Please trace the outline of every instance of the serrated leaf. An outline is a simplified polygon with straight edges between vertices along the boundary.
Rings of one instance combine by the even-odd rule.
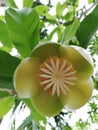
[[[21,61],[17,58],[13,56],[12,56],[6,52],[0,50],[0,76],[11,77],[12,77],[14,72],[16,68],[20,62]]]
[[[6,98],[5,98],[0,101],[0,118],[2,118],[11,108],[14,104],[14,98],[10,96]]]
[[[9,8],[9,10],[8,8],[5,15],[6,19],[8,28],[9,28],[10,36],[14,44],[18,50],[20,54],[24,57],[25,57],[29,56],[33,48],[38,44],[39,40],[39,17],[37,13],[34,9],[30,8],[24,8],[20,10],[18,9]]]
[[[93,11],[87,16],[86,16],[82,22],[81,22],[76,34],[78,41],[79,39],[80,45],[81,46],[85,48],[87,48],[88,44],[89,46],[89,41],[90,41],[93,35],[96,31],[98,28],[98,4]]]
[[[10,38],[9,35],[7,28],[6,23],[4,23],[4,22],[0,20],[0,40],[4,46],[9,47],[7,48],[12,48],[12,43]]]
[[[14,0],[6,0],[6,3],[11,7],[18,8]]]
[[[29,99],[23,99],[24,103],[28,106],[31,111],[31,116],[33,120],[35,120],[38,125],[40,125],[40,121],[43,121],[44,124],[46,124],[46,120],[45,116],[41,115],[40,113],[36,111],[32,104],[31,100]]]
[[[23,0],[23,7],[31,7],[33,3],[33,0]]]

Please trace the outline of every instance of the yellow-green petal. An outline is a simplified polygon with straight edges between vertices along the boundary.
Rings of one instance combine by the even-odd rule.
[[[35,95],[36,94],[38,90],[38,85],[39,87],[38,83],[37,74],[36,75],[39,66],[41,63],[40,59],[38,58],[36,58],[32,57],[34,58],[28,57],[30,58],[26,58],[22,61],[21,62],[17,68],[14,74],[14,78],[13,81],[14,79],[14,84],[16,91],[20,97],[25,98],[31,97],[31,95]]]
[[[86,104],[89,100],[91,96],[93,91],[93,85],[94,87],[92,78],[90,78],[87,80],[78,79],[76,83],[76,86],[74,86],[71,88],[71,92],[69,93],[67,97],[67,101],[66,106],[70,109],[74,110],[79,108]]]
[[[87,78],[91,76],[93,72],[93,65],[91,64],[93,64],[90,56],[88,56],[90,55],[86,53],[83,48],[74,46],[60,46],[59,48],[59,52],[61,57],[64,57],[73,64],[76,70],[76,71],[80,73],[80,77],[82,74],[82,77]]]
[[[79,46],[74,46],[76,45],[72,46],[70,47],[72,47],[78,51],[86,60],[90,63],[93,68],[94,66],[93,61],[91,55],[89,55],[85,49]]]
[[[37,46],[32,52],[31,57],[41,57],[42,60],[44,60],[49,57],[54,56],[59,56],[59,52],[58,49],[60,45],[60,44],[49,42],[45,42],[47,43],[42,43]]]
[[[35,108],[37,111],[45,116],[48,116],[49,117],[57,115],[63,108],[65,104],[66,100],[66,97],[65,99],[63,98],[64,99],[63,104],[61,98],[62,97],[57,97],[56,95],[52,96],[49,92],[45,91],[40,87],[40,89],[39,93],[36,94],[38,95],[32,96],[31,100],[32,98],[32,103]]]

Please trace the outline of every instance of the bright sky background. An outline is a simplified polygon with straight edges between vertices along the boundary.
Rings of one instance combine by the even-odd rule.
[[[17,110],[14,116],[10,119],[9,120],[12,111],[11,111],[4,117],[4,121],[3,119],[1,126],[0,124],[0,130],[10,130],[10,125],[13,121],[15,117],[16,122],[15,122],[17,127],[22,123],[23,119],[25,119],[30,113],[29,109],[26,108],[25,111],[21,112],[18,111],[20,110]],[[77,111],[76,113],[75,111],[70,121],[69,122],[70,125],[76,124],[75,123],[80,117],[85,120],[87,115],[87,111],[88,109],[86,104],[85,106],[78,110]],[[84,5],[85,3],[86,7],[88,7],[87,0],[80,0],[79,6],[81,9]],[[58,1],[63,2],[66,0],[51,0],[52,4],[55,5],[56,5]],[[17,1],[18,4],[20,8],[22,7],[21,2],[23,0],[14,0]],[[2,8],[0,8],[0,15],[3,15],[4,13],[4,9]],[[49,3],[48,2],[48,0],[40,0],[45,4]],[[92,127],[92,130],[94,130],[94,128],[98,128],[98,125],[97,127],[95,123],[95,126]],[[50,129],[48,126],[47,130],[51,130]],[[96,93],[95,91],[94,93]]]

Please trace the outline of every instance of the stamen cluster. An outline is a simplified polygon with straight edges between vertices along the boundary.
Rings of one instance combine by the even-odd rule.
[[[50,57],[46,59],[40,66],[38,74],[39,78],[40,84],[44,89],[46,92],[46,90],[50,92],[51,92],[52,96],[55,94],[57,94],[57,97],[59,97],[61,93],[65,94],[65,95],[69,92],[71,91],[70,87],[75,85],[75,80],[78,78],[75,76],[76,72],[72,64],[64,58],[58,57]]]

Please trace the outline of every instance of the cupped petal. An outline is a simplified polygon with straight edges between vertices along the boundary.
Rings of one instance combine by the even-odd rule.
[[[60,46],[59,48],[59,52],[61,57],[65,57],[66,59],[72,63],[76,70],[76,71],[80,73],[80,77],[82,74],[82,77],[87,78],[91,76],[93,72],[93,65],[92,58],[90,56],[83,48],[74,46]]]
[[[41,57],[42,59],[43,60],[44,60],[48,57],[55,56],[59,56],[59,52],[58,49],[60,45],[60,44],[50,42],[46,42],[44,43],[39,44],[36,48],[35,46],[35,48],[32,52],[31,57]]]
[[[90,63],[93,68],[94,66],[93,61],[91,55],[89,55],[85,49],[79,46],[78,46],[72,45],[74,46],[70,46],[72,47],[78,51],[86,60]]]
[[[93,85],[94,87],[92,78],[90,78],[85,80],[79,79],[78,79],[75,86],[72,86],[71,90],[67,96],[67,100],[66,105],[68,108],[73,110],[78,109],[84,105],[88,102],[91,96],[93,91]]]
[[[48,116],[49,117],[57,115],[63,108],[65,104],[66,100],[66,97],[65,99],[63,98],[64,101],[63,102],[62,104],[61,96],[59,97],[57,97],[57,95],[52,96],[49,92],[45,91],[40,87],[40,90],[38,94],[34,96],[32,96],[31,100],[32,98],[32,103],[36,110],[45,116]]]
[[[21,62],[17,68],[14,74],[14,76],[13,81],[14,79],[14,84],[16,91],[20,97],[24,98],[28,98],[32,96],[30,95],[35,95],[38,91],[39,82],[38,81],[37,76],[37,72],[38,68],[41,63],[41,60],[40,59],[36,57],[37,58],[33,57],[28,57],[30,58],[26,58],[23,60]]]

